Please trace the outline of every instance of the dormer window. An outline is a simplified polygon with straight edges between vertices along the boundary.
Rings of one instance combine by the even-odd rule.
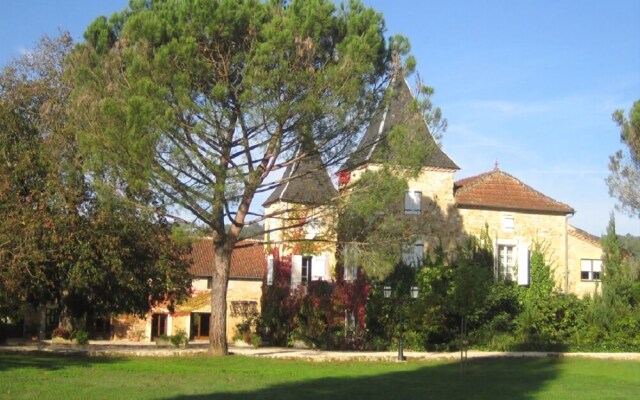
[[[422,211],[422,195],[421,191],[414,190],[410,190],[405,193],[405,214],[420,214]]]
[[[307,222],[305,229],[306,232],[305,237],[308,241],[314,239],[320,234],[321,228],[320,222],[315,217]]]

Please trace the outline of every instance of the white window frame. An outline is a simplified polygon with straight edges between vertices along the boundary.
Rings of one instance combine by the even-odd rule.
[[[412,215],[422,214],[422,192],[414,189],[409,189],[405,194],[405,207],[404,205],[405,214]]]
[[[580,277],[582,282],[596,282],[601,281],[602,277],[602,260],[598,259],[581,259],[581,273]],[[587,278],[585,279],[582,275],[587,272]]]
[[[494,245],[495,265],[494,274],[496,279],[508,280],[515,282],[522,286],[528,286],[530,283],[530,255],[529,246],[525,241],[510,239],[497,239]]]
[[[517,258],[516,254],[516,245],[509,243],[498,243],[497,248],[497,278],[507,280],[514,281],[516,277],[516,262]]]

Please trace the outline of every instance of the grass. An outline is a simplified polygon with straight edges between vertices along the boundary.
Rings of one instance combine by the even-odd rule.
[[[555,359],[551,358],[474,360],[470,362],[466,374],[461,375],[459,364],[450,362],[410,362],[401,364],[377,362],[314,363],[301,361],[248,358],[237,356],[222,358],[138,358],[132,359],[18,355],[0,355],[0,399],[197,399],[306,399],[516,399],[635,399],[640,391],[640,362],[585,359]]]

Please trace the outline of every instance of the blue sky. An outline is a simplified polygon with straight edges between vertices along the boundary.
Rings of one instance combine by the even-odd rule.
[[[606,183],[608,157],[620,147],[618,129],[611,119],[611,113],[618,108],[628,110],[634,101],[640,98],[640,0],[608,0],[534,1],[514,0],[458,1],[364,0],[368,4],[384,14],[389,34],[401,33],[410,39],[422,80],[437,90],[433,101],[441,107],[449,122],[449,127],[442,140],[443,148],[461,168],[455,177],[459,179],[491,170],[497,160],[500,168],[547,195],[572,206],[577,212],[570,223],[597,235],[604,232],[615,201],[609,197]],[[83,31],[95,17],[119,11],[127,5],[127,0],[4,0],[0,21],[0,66],[32,47],[43,33],[54,35],[58,28],[70,31],[75,39],[81,40]],[[640,235],[640,221],[616,213],[617,232]]]

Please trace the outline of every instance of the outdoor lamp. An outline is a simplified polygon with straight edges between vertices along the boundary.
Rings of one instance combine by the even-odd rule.
[[[383,289],[384,298],[390,298],[391,294],[391,286],[384,286]]]
[[[410,294],[412,299],[416,299],[418,298],[419,290],[417,286],[412,286],[410,290]]]

